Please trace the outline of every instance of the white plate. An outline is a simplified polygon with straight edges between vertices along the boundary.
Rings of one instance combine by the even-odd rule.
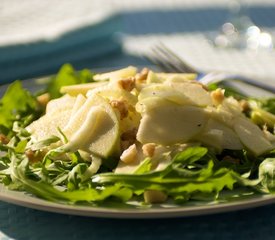
[[[261,195],[252,197],[245,200],[241,200],[227,203],[203,202],[191,202],[185,205],[176,205],[168,203],[166,204],[156,205],[153,207],[142,207],[133,202],[128,205],[116,207],[98,207],[88,206],[70,205],[55,203],[51,202],[31,196],[23,192],[11,191],[4,186],[0,184],[0,200],[22,206],[35,209],[52,212],[75,215],[83,216],[111,218],[158,218],[181,217],[201,215],[225,212],[246,209],[265,205],[275,203],[275,196],[269,195]]]
[[[201,215],[225,212],[263,206],[269,204],[275,203],[275,195],[254,195],[239,199],[237,198],[233,201],[221,203],[215,202],[209,202],[195,201],[180,205],[176,205],[172,203],[168,203],[159,205],[155,205],[152,207],[141,206],[135,202],[131,202],[128,204],[120,205],[116,204],[111,206],[90,206],[70,205],[50,202],[22,192],[8,190],[4,185],[0,184],[0,200],[22,206],[30,208],[52,212],[84,216],[116,218],[157,218],[180,217]],[[24,81],[24,86],[32,90],[37,89],[37,84],[32,80]],[[4,89],[8,86],[0,86],[0,96],[2,96]]]

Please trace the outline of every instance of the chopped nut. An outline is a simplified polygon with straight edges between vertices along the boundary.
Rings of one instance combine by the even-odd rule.
[[[145,67],[145,68],[142,69],[140,74],[146,77],[147,77],[148,73],[149,73],[149,69]]]
[[[30,162],[37,162],[38,160],[36,152],[30,149],[29,149],[25,151],[25,155],[26,155]]]
[[[250,108],[249,103],[245,100],[240,100],[239,103],[241,107],[243,112],[246,112],[250,110]]]
[[[144,199],[146,203],[162,203],[166,201],[168,196],[164,192],[156,190],[146,190],[144,193]]]
[[[222,103],[224,99],[224,90],[223,90],[219,88],[211,92],[211,97],[215,105],[218,105]]]
[[[147,78],[149,71],[149,69],[147,68],[143,68],[141,72],[137,74],[136,75],[135,77],[136,83],[140,84],[138,83],[143,83]]]
[[[25,152],[25,154],[29,160],[29,161],[33,163],[36,162],[40,161],[43,158],[46,153],[47,152],[41,151],[34,151],[30,149],[27,149]]]
[[[143,154],[148,157],[153,157],[155,152],[156,145],[153,143],[148,143],[142,146]]]
[[[131,145],[130,147],[123,151],[122,155],[120,156],[120,160],[124,162],[125,163],[129,163],[134,162],[137,158],[137,153],[138,155],[137,149],[135,144]]]
[[[113,108],[115,108],[119,111],[120,115],[120,119],[122,119],[128,116],[128,109],[127,105],[125,101],[116,100],[112,100],[111,99],[110,104]]]
[[[133,77],[128,77],[130,78],[123,79],[118,81],[118,83],[119,87],[120,87],[125,90],[130,92],[131,91],[134,89],[135,85],[135,78]]]
[[[50,97],[49,93],[45,93],[37,97],[37,100],[40,105],[44,107],[46,106],[50,99]]]
[[[6,135],[2,134],[0,134],[0,141],[2,144],[6,144],[9,143],[9,139]]]

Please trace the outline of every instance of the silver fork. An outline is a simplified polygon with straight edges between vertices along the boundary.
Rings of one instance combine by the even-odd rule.
[[[201,71],[190,65],[183,59],[170,49],[163,44],[164,43],[160,43],[152,48],[153,55],[149,55],[145,56],[148,60],[157,66],[162,70],[166,72],[194,73],[198,74],[198,80],[204,84],[208,85],[212,83],[222,82],[226,82],[227,84],[231,82],[236,81],[250,85],[269,92],[275,95],[275,87],[262,81],[253,79],[245,76],[235,74],[231,74],[220,72],[210,72],[206,73]]]

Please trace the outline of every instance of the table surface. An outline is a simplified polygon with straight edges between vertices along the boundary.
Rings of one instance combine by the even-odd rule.
[[[172,47],[178,46],[191,63],[196,63],[202,68],[206,68],[210,65],[214,68],[221,68],[226,67],[233,71],[239,71],[261,77],[270,76],[275,70],[274,66],[275,60],[274,53],[254,53],[239,51],[216,50],[206,44],[205,37],[208,33],[217,29],[227,19],[228,11],[224,2],[215,0],[207,1],[198,0],[190,1],[156,1],[140,1],[132,6],[129,1],[117,0],[109,1],[116,9],[115,17],[110,20],[116,22],[115,29],[119,29],[119,44],[112,42],[109,38],[104,38],[111,48],[101,56],[104,51],[91,55],[83,54],[88,49],[95,49],[93,37],[89,32],[94,30],[87,25],[82,29],[85,34],[78,30],[68,29],[73,32],[70,36],[71,41],[77,38],[73,35],[84,36],[91,35],[91,42],[85,45],[81,42],[77,44],[68,44],[66,50],[72,50],[72,54],[68,57],[59,58],[59,63],[55,58],[61,55],[58,46],[65,41],[62,36],[50,40],[41,38],[37,44],[31,37],[27,38],[21,44],[16,35],[12,40],[13,32],[6,28],[5,32],[10,34],[10,42],[14,41],[17,45],[9,46],[7,41],[0,39],[0,55],[12,52],[13,56],[10,61],[0,58],[0,76],[1,82],[8,82],[15,78],[26,78],[53,73],[63,61],[71,60],[77,68],[120,67],[127,65],[147,65],[147,61],[139,56],[139,52],[149,47],[152,42],[161,39]],[[18,206],[0,201],[0,240],[17,239],[23,240],[50,239],[161,239],[275,239],[275,206],[271,205],[250,209],[210,215],[191,217],[164,219],[131,220],[125,219],[110,219],[74,216],[40,211]],[[248,8],[251,17],[256,24],[274,32],[275,24],[275,2],[267,1],[249,1],[252,3]],[[15,47],[24,53],[21,46],[31,49],[42,46],[45,51],[53,46],[57,49],[44,59],[42,53],[19,59],[14,51]],[[83,15],[83,9],[75,12],[73,17],[78,18],[79,12]],[[13,17],[10,21],[16,26],[18,19]],[[2,10],[9,6],[9,1],[5,1]],[[109,34],[110,30],[107,24],[103,26]],[[57,64],[47,64],[55,59]],[[41,61],[40,64],[35,65],[35,61]],[[90,1],[83,1],[84,6]],[[84,20],[81,24],[88,24]],[[27,0],[29,4],[33,1]],[[5,11],[7,17],[9,12]],[[100,41],[96,41],[98,45]]]

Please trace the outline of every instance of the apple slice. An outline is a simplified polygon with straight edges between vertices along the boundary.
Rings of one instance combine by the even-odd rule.
[[[148,84],[155,83],[159,83],[163,82],[163,79],[159,77],[158,76],[156,73],[150,70],[148,73],[146,80],[147,85]]]
[[[43,116],[37,120],[33,122],[28,126],[27,125],[26,130],[30,133],[32,138],[35,142],[41,140],[46,139],[51,136],[59,136],[58,127],[62,128],[66,125],[70,118],[71,114],[71,110],[67,110],[69,109],[63,111],[57,112],[53,115],[49,114],[47,114]]]
[[[154,98],[158,97],[175,103],[181,105],[196,105],[192,100],[183,93],[180,92],[176,90],[172,87],[167,85],[161,84],[152,84],[142,89],[138,97],[139,102],[144,100],[147,99]]]
[[[119,121],[116,114],[111,106],[106,99],[98,95],[94,94],[87,99],[85,103],[74,115],[64,130],[64,134],[68,139],[68,143],[61,147],[66,151],[74,151],[81,150],[85,151],[98,155],[102,157],[107,157],[112,154],[116,154],[119,149],[119,136],[120,132],[119,125]]]
[[[140,124],[137,134],[137,140],[144,144],[145,143],[155,143],[164,145],[168,145],[178,143],[183,143],[187,142],[193,138],[202,131],[209,117],[206,111],[202,108],[197,107],[193,106],[180,106],[173,104],[169,105],[163,105],[153,109],[150,111],[145,113],[142,118]]]
[[[32,135],[32,140],[37,141],[45,139],[53,135],[58,136],[59,136],[58,130],[58,126],[61,129],[65,127],[71,117],[72,113],[72,110],[76,102],[76,98],[68,95],[63,96],[63,97],[56,99],[50,101],[47,106],[45,115],[33,122],[28,126],[26,128]]]
[[[221,152],[223,148],[222,147],[222,143],[224,135],[224,134],[221,130],[217,129],[208,129],[201,132],[197,137],[196,135],[195,140],[200,141],[198,142],[202,143],[207,146],[213,147],[217,152]]]
[[[142,100],[138,101],[135,107],[137,112],[138,112],[142,115],[144,115],[144,113],[148,112],[155,108],[157,108],[161,106],[165,106],[178,105],[180,106],[180,104],[177,104],[174,102],[158,96],[156,97],[154,97],[146,98]]]
[[[204,129],[203,130],[196,138],[198,140],[209,146],[211,146],[215,148],[219,151],[223,149],[227,149],[238,150],[243,149],[243,145],[240,140],[237,134],[230,128],[223,123],[214,119],[209,119]]]
[[[197,74],[193,73],[155,73],[156,75],[160,80],[162,82],[167,81],[165,80],[172,81],[184,81],[195,80],[197,78]]]
[[[106,86],[99,87],[94,89],[87,92],[87,97],[88,97],[95,94],[99,95],[107,99],[112,100],[120,100],[122,99],[126,101],[131,105],[135,105],[137,101],[137,97],[131,93],[121,88],[115,87],[111,85],[104,85]]]
[[[86,97],[81,94],[78,94],[76,98],[74,106],[73,105],[71,116],[73,116],[81,107],[85,102],[86,101]]]
[[[95,82],[83,84],[71,85],[61,87],[60,92],[63,94],[68,94],[72,96],[77,96],[75,95],[81,94],[86,95],[86,94],[89,90],[94,89],[101,86],[106,85],[109,83],[105,81],[101,81],[99,82]]]
[[[237,117],[234,122],[233,126],[235,131],[239,137],[241,141],[246,147],[248,149],[254,154],[258,156],[272,149],[272,144],[268,141],[263,132],[260,128],[248,119],[244,117]]]
[[[98,81],[102,81],[109,80],[111,82],[126,78],[130,77],[135,76],[137,72],[137,68],[136,68],[132,66],[128,66],[130,67],[123,68],[118,70],[105,73],[100,74],[96,74],[94,77],[94,79]]]
[[[211,97],[209,93],[206,89],[204,89],[202,85],[197,82],[188,80],[189,81],[166,81],[165,84],[172,87],[175,90],[182,93],[183,94],[196,104],[197,106],[201,106],[205,107],[206,106],[213,105],[213,103]]]
[[[63,111],[69,109],[71,109],[75,103],[76,98],[69,95],[65,95],[59,98],[55,99],[54,99],[48,102],[47,106],[46,107],[46,114],[51,113],[53,115],[58,112]]]

